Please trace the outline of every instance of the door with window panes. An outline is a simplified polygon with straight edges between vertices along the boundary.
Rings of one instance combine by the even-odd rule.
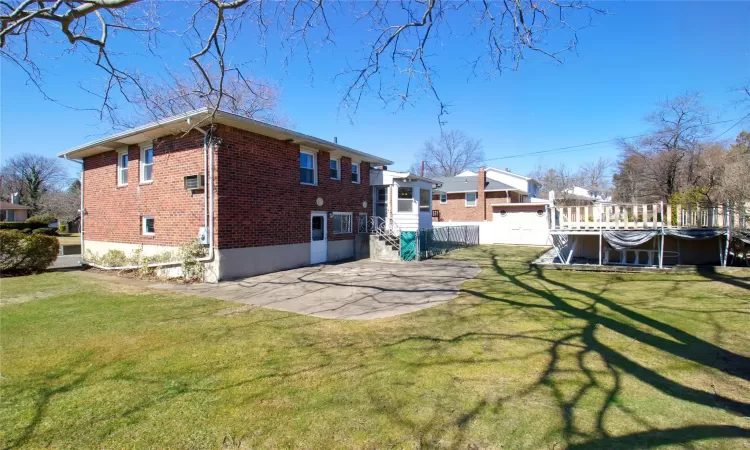
[[[377,217],[385,219],[387,217],[388,209],[388,187],[376,187],[376,193],[375,214]]]

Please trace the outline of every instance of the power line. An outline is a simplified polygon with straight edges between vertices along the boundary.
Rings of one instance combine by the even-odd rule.
[[[572,150],[590,146],[614,142],[647,136],[648,133],[644,134],[636,135],[622,138],[618,138],[576,145],[545,150],[500,157],[486,159],[483,161],[491,161],[508,159],[555,152],[560,152]],[[732,121],[736,119],[730,119],[721,121],[704,124],[707,125],[713,125],[725,123]],[[733,128],[743,120],[749,116],[750,114],[748,114],[723,133],[724,134]],[[720,134],[717,138],[721,136]]]
[[[715,139],[717,139],[719,138],[738,125],[743,121],[749,117],[750,117],[750,113],[749,113],[743,117],[716,137]]]

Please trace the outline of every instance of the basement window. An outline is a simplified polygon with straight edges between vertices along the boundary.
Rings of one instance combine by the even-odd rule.
[[[333,218],[333,234],[341,234],[352,233],[352,213],[334,213]]]
[[[155,221],[153,216],[142,216],[142,234],[147,236],[151,236],[155,235]]]

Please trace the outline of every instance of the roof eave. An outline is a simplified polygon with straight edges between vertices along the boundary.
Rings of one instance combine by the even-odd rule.
[[[156,121],[118,133],[109,136],[59,153],[58,157],[69,159],[80,159],[136,143],[139,139],[143,141],[150,140],[176,132],[186,132],[197,126],[210,117],[212,113],[209,108],[202,108]],[[329,151],[336,151],[353,156],[374,164],[391,165],[392,161],[351,148],[317,138],[263,122],[251,119],[221,110],[217,110],[213,115],[217,122],[238,127],[251,128],[260,134],[266,135],[278,139],[291,139],[295,144],[308,145],[312,147]],[[197,123],[193,123],[193,119],[199,119]]]

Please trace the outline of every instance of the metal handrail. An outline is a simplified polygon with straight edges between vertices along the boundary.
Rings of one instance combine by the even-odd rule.
[[[390,217],[388,219],[376,216],[371,216],[369,219],[369,226],[368,232],[377,236],[383,239],[390,245],[396,248],[400,253],[400,241],[401,231],[397,224]]]

